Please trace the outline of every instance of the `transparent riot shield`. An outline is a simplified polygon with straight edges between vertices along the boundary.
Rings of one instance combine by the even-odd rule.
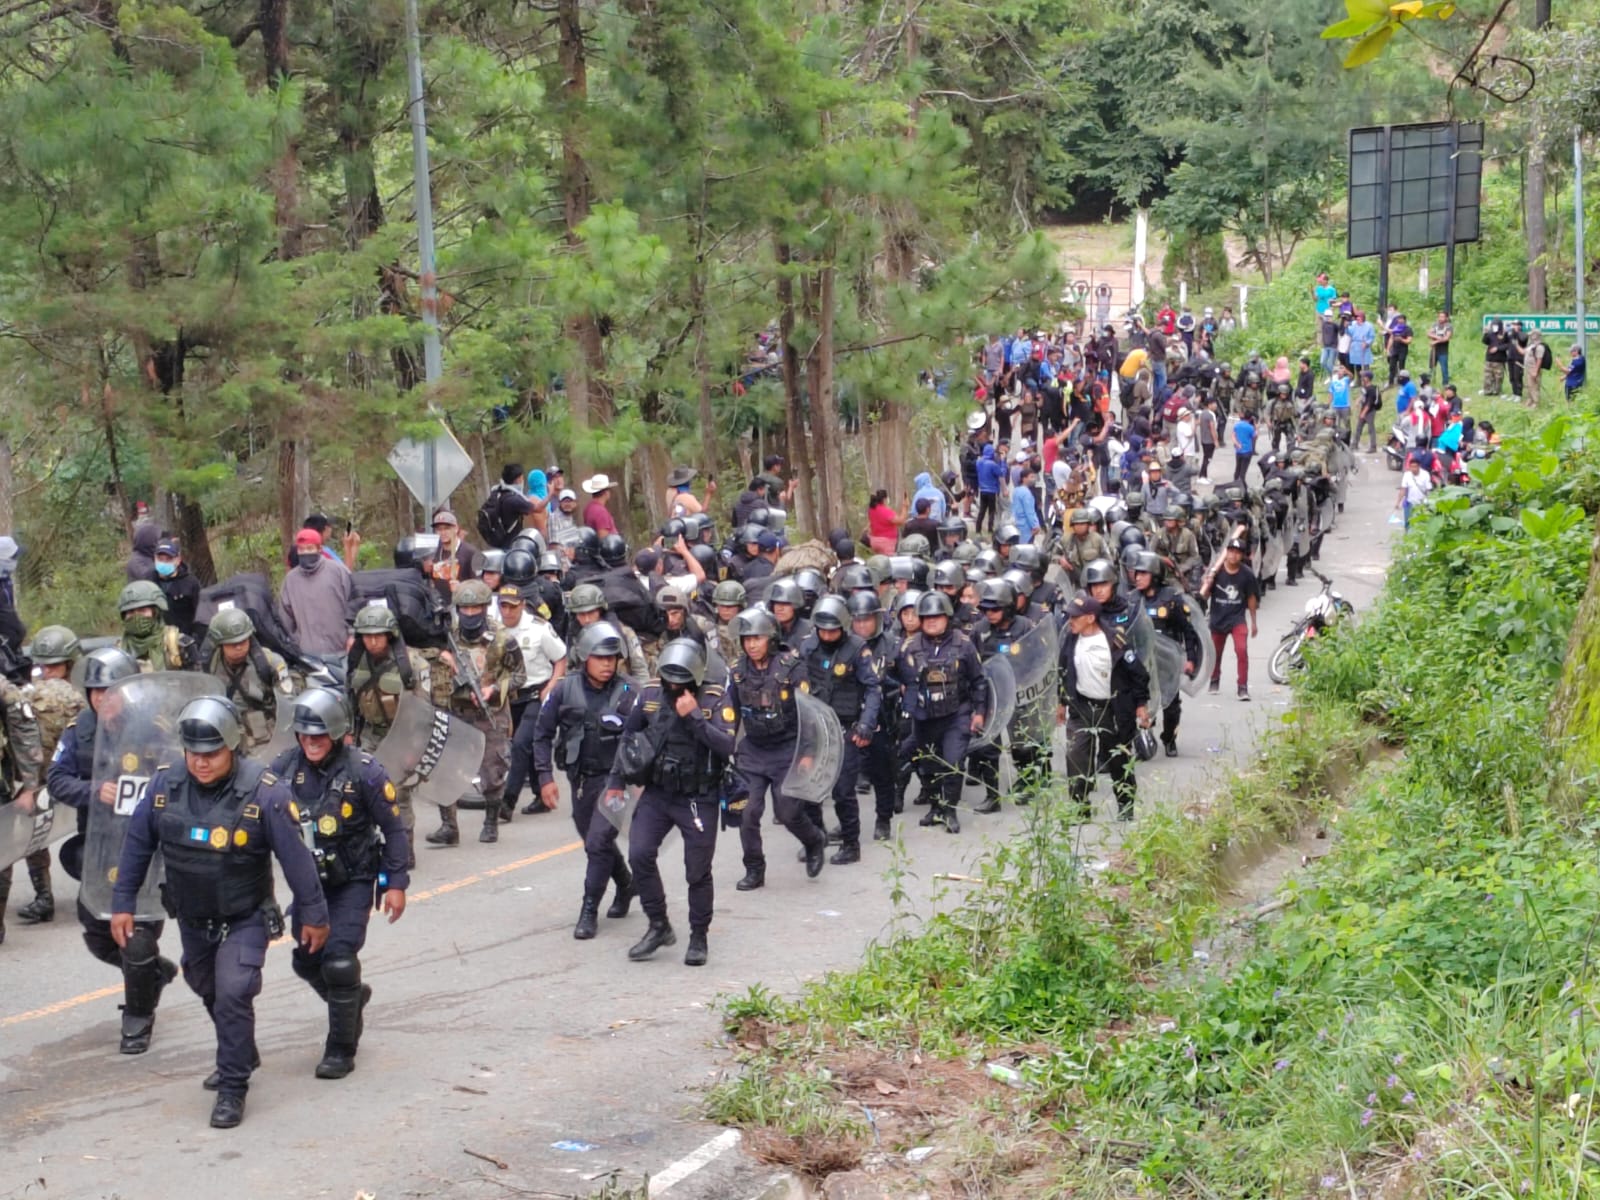
[[[1149,690],[1152,698],[1163,694],[1162,663],[1157,652],[1157,644],[1162,638],[1156,632],[1152,621],[1144,609],[1143,597],[1135,595],[1129,602],[1135,615],[1126,628],[1129,645],[1135,650],[1141,664],[1149,674]]]
[[[1284,555],[1284,529],[1280,528],[1267,534],[1262,551],[1259,578],[1264,582],[1274,579],[1282,563]]]
[[[1058,626],[1052,617],[1045,617],[1011,647],[1012,668],[1016,683],[1016,705],[1010,724],[1010,736],[1013,743],[1021,742],[1047,748],[1053,736],[1057,703],[1058,664],[1060,649]]]
[[[393,724],[373,754],[397,786],[414,783],[413,803],[453,804],[467,791],[481,764],[485,741],[484,733],[465,721],[437,708],[409,691],[400,695]]]
[[[1214,669],[1216,653],[1210,632],[1205,611],[1194,596],[1185,594],[1181,597],[1187,607],[1189,620],[1198,637],[1201,649],[1201,660],[1196,663],[1196,671],[1192,677],[1185,675],[1179,682],[1180,690],[1189,695],[1197,695],[1208,682]]]
[[[221,681],[197,672],[156,672],[123,679],[107,689],[101,702],[93,758],[92,786],[79,897],[94,916],[109,919],[124,835],[158,765],[182,763],[182,750],[178,735],[178,716],[189,702],[204,695],[222,695]],[[159,851],[150,865],[135,902],[134,917],[142,919],[163,918],[158,889],[164,875]]]
[[[14,801],[0,804],[0,869],[10,866],[54,841],[57,835],[64,836],[74,824],[68,813],[57,827],[47,790],[42,789],[34,795],[34,811],[25,813]]]
[[[599,811],[615,826],[620,834],[626,836],[629,831],[643,788],[636,785],[626,785],[620,795],[612,796],[602,791],[596,802]]]
[[[1017,702],[1017,679],[1013,668],[1014,656],[997,654],[984,663],[983,670],[987,680],[990,694],[989,711],[982,730],[971,741],[969,749],[978,749],[995,743],[1010,724]]]
[[[839,719],[830,707],[805,692],[794,692],[797,707],[798,727],[793,761],[782,783],[782,789],[786,795],[812,803],[821,803],[830,797],[842,765],[844,735]]]

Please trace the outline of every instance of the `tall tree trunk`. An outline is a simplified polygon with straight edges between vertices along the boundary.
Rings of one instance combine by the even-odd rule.
[[[580,0],[557,0],[558,56],[562,158],[561,180],[566,242],[575,251],[583,247],[579,227],[589,217],[592,201],[592,183],[584,151],[583,137],[588,102],[587,83],[587,58]],[[575,477],[587,473],[590,465],[581,434],[593,424],[608,426],[613,416],[612,398],[607,386],[604,346],[597,314],[586,311],[570,315],[565,323],[568,340],[577,347],[578,355],[567,371],[566,387],[573,423],[578,434],[572,458]]]
[[[7,534],[15,534],[15,520],[14,497],[15,483],[12,441],[9,434],[0,432],[0,532]]]
[[[1528,150],[1524,197],[1526,248],[1528,267],[1528,305],[1531,312],[1545,312],[1548,302],[1547,235],[1546,224],[1547,148],[1542,134],[1535,133]],[[1536,0],[1532,15],[1532,26],[1536,31],[1545,28],[1551,20],[1551,0]]]
[[[807,365],[808,390],[810,399],[811,430],[819,482],[817,519],[811,530],[817,536],[844,524],[844,480],[839,415],[835,390],[834,352],[836,271],[833,261],[835,243],[831,238],[825,252],[827,257],[817,273],[814,298],[818,334]],[[831,197],[825,193],[822,203],[825,212],[831,204]]]
[[[789,271],[794,267],[791,247],[780,238],[775,243],[775,257],[778,268],[776,289],[779,306],[779,333],[782,350],[782,370],[789,458],[797,483],[795,494],[796,521],[801,528],[813,529],[817,528],[814,472],[805,431],[803,405],[799,384],[799,362],[794,344],[795,306],[793,279]]]
[[[704,187],[702,182],[701,209],[696,228],[696,260],[689,279],[690,302],[695,321],[694,367],[697,379],[702,471],[714,472],[718,464],[719,448],[712,401],[712,385],[707,343],[706,266],[703,255],[704,219]]]

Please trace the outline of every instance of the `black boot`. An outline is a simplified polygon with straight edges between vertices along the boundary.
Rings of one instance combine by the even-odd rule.
[[[1001,805],[997,794],[990,793],[985,796],[984,800],[974,807],[973,811],[978,814],[990,814],[1000,811]]]
[[[36,897],[28,904],[19,909],[17,915],[22,922],[28,924],[52,922],[55,909],[50,874],[48,864],[38,866],[31,862],[28,865],[30,880]]]
[[[329,1023],[324,1055],[313,1072],[318,1079],[337,1079],[345,1077],[353,1071],[359,1041],[364,1024],[363,1017],[364,1009],[371,996],[371,988],[360,984],[353,986],[330,987],[328,994],[328,1011]]]
[[[948,806],[943,809],[942,817],[947,833],[952,834],[958,834],[961,828],[956,806]]]
[[[879,818],[874,825],[873,841],[886,841],[892,839],[891,820],[884,818]]]
[[[761,867],[747,867],[745,875],[736,885],[736,890],[748,892],[764,887],[764,866]]]
[[[4,918],[6,905],[11,888],[12,878],[12,873],[10,869],[0,870],[0,944],[4,944],[5,936]]]
[[[495,801],[486,799],[485,806],[484,820],[478,839],[481,843],[496,843],[498,839],[499,813],[500,805]]]
[[[648,959],[661,947],[675,945],[676,936],[669,922],[664,918],[658,920],[652,918],[646,932],[636,944],[629,949],[628,956],[631,961],[642,961]]]
[[[502,824],[506,824],[511,823],[514,813],[514,804],[502,800],[498,812],[498,821]]]
[[[596,937],[599,902],[599,897],[585,893],[583,898],[579,916],[573,930],[574,940],[589,940]]]
[[[689,966],[704,966],[708,960],[707,936],[704,931],[691,931],[688,947],[685,954],[684,963]]]
[[[847,865],[860,862],[859,844],[853,841],[841,843],[840,848],[828,861],[833,865]]]
[[[633,889],[631,876],[626,865],[619,861],[613,873],[612,878],[616,889],[612,901],[605,914],[608,919],[624,919],[629,913],[631,902],[635,894]]]
[[[123,1005],[121,1021],[119,1052],[125,1055],[135,1055],[145,1053],[149,1048],[153,1034],[154,1013],[144,1014],[129,1013]]]
[[[815,878],[821,873],[826,857],[828,843],[825,835],[819,829],[817,840],[806,848],[806,873],[809,878]]]
[[[429,844],[439,846],[455,846],[459,844],[459,831],[457,823],[457,811],[455,805],[439,807],[441,825],[425,838]]]
[[[218,1094],[210,1118],[211,1128],[225,1129],[237,1127],[242,1121],[245,1107],[245,1096],[241,1093],[224,1092]]]

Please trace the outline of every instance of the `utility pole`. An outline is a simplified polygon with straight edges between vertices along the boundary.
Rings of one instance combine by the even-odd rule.
[[[1585,258],[1583,184],[1583,164],[1581,138],[1581,129],[1575,129],[1573,136],[1575,230],[1575,313],[1577,324],[1577,345],[1586,355],[1585,306]]]
[[[424,376],[426,385],[434,385],[442,376],[442,361],[439,335],[438,302],[429,162],[417,0],[405,0],[408,100],[412,130],[415,214],[419,244],[419,271],[421,315],[423,324]],[[437,458],[434,440],[430,438],[425,448],[426,498],[424,505],[429,521],[438,505]],[[427,404],[432,409],[431,396]]]

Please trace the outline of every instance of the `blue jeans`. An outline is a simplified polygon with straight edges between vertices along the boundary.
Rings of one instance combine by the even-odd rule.
[[[1433,357],[1433,365],[1439,377],[1438,382],[1441,387],[1449,383],[1449,352],[1447,347],[1442,346],[1434,348]]]
[[[1335,346],[1323,346],[1321,350],[1320,365],[1322,374],[1331,376],[1337,359],[1337,351]]]

